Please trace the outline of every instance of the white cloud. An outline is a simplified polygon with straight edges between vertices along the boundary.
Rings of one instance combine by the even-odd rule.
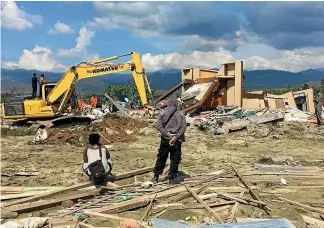
[[[220,49],[214,52],[205,52],[195,51],[190,54],[184,54],[174,53],[163,55],[156,55],[154,56],[149,53],[144,54],[142,57],[142,61],[144,66],[147,71],[154,71],[169,68],[173,68],[177,69],[178,68],[193,67],[210,68],[214,68],[225,62],[234,61],[233,57],[230,52],[224,49]]]
[[[43,20],[41,15],[33,15],[29,14],[18,8],[17,4],[13,1],[8,1],[6,2],[1,2],[1,27],[8,29],[14,30],[18,30],[20,31],[32,28],[35,24],[42,24]]]
[[[100,55],[96,53],[90,54],[85,53],[85,57],[84,61],[90,62],[91,61],[95,61],[100,59]]]
[[[2,67],[9,69],[18,68],[26,69],[28,70],[32,70],[36,69],[42,71],[61,72],[66,71],[67,67],[59,63],[53,58],[53,54],[51,50],[49,48],[45,47],[36,46],[31,50],[24,49],[22,54],[17,63],[11,62],[4,62],[2,63]]]
[[[85,27],[82,27],[79,31],[79,35],[76,39],[76,43],[75,47],[70,49],[66,50],[59,49],[57,54],[59,55],[57,56],[68,57],[80,57],[84,56],[84,52],[85,52],[87,46],[91,44],[91,39],[94,37],[95,33],[94,31],[89,30]]]
[[[164,69],[173,69],[171,68],[179,69],[189,67],[213,68],[218,67],[223,63],[236,60],[242,60],[244,64],[244,69],[249,70],[259,70],[268,69],[281,70],[293,72],[298,72],[313,68],[321,68],[324,64],[324,48],[297,49],[292,51],[285,51],[275,50],[278,52],[276,56],[269,58],[262,57],[258,55],[250,56],[246,56],[243,58],[238,59],[233,56],[238,54],[238,52],[232,52],[221,48],[216,51],[210,52],[195,51],[189,54],[184,54],[174,53],[162,55],[152,55],[148,52],[142,56],[142,62],[147,71],[154,71]]]
[[[57,21],[57,23],[53,26],[55,27],[48,30],[48,34],[52,35],[63,34],[73,34],[75,31],[70,26],[59,21]]]

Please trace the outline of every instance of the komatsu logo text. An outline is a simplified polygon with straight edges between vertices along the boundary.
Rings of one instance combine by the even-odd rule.
[[[87,73],[89,74],[93,74],[98,73],[111,71],[118,70],[119,68],[119,66],[111,66],[107,67],[104,67],[91,70],[88,70]],[[122,68],[121,66],[120,68]]]

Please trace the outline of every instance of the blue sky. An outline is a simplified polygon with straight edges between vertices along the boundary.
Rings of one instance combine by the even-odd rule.
[[[324,2],[13,2],[1,2],[1,62],[3,68],[15,68],[36,69],[44,71],[64,71],[70,66],[77,64],[82,61],[89,61],[127,53],[134,50],[141,54],[144,67],[149,71],[171,68],[196,67],[214,68],[225,62],[237,60],[244,60],[244,69],[273,69],[293,71],[300,71],[312,68],[324,68]],[[124,59],[120,61],[129,61]]]

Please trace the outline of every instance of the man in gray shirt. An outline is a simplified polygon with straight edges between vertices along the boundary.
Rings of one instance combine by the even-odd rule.
[[[166,108],[161,112],[157,119],[157,129],[161,134],[161,139],[160,148],[159,148],[155,167],[154,171],[154,175],[153,182],[157,183],[160,175],[163,173],[169,153],[171,162],[170,166],[169,183],[171,185],[175,183],[175,178],[178,172],[178,167],[181,160],[181,150],[182,142],[186,141],[184,136],[187,126],[187,125],[184,113],[180,110],[176,96],[172,95],[168,100],[168,104]]]

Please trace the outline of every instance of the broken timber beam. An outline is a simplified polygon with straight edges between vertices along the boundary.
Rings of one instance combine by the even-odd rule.
[[[176,195],[182,192],[183,192],[187,191],[185,187],[183,186],[178,186],[180,187],[176,187],[166,190],[162,192],[152,194],[145,196],[140,197],[130,200],[122,202],[117,204],[104,207],[98,209],[94,209],[93,211],[103,213],[103,212],[108,213],[118,213],[133,209],[144,206],[150,203],[150,201],[154,198],[155,194],[157,194],[156,199],[160,199]]]
[[[243,178],[238,172],[232,164],[231,166],[232,168],[235,173],[242,184],[247,188],[249,192],[253,199],[254,198],[256,200],[261,201],[260,199],[253,191],[245,181]],[[265,212],[269,215],[270,215],[269,210],[270,212],[270,208],[267,206],[261,205],[259,204],[261,208],[263,208]]]
[[[153,199],[152,199],[148,207],[147,208],[147,209],[144,214],[140,221],[141,222],[145,221],[144,220],[147,216],[152,207],[154,201],[157,195],[156,193]]]
[[[185,187],[198,202],[203,205],[206,211],[212,215],[212,217],[222,224],[224,223],[222,219],[215,213],[214,213],[208,205],[201,199],[200,198],[188,185],[185,185]]]
[[[235,216],[235,214],[238,208],[239,204],[239,202],[236,202],[231,211],[231,213],[228,221],[226,222],[230,223],[234,223],[233,222]],[[239,196],[239,197],[243,197],[245,192],[246,191],[244,191],[240,193]]]
[[[80,207],[73,210],[67,212],[59,216],[59,217],[63,217],[67,215],[69,215],[78,211],[86,208],[106,200],[109,199],[113,198],[117,196],[119,196],[126,193],[126,192],[130,190],[125,190],[120,192],[119,192],[115,194],[106,196],[102,198],[90,203],[91,204],[86,204]]]
[[[190,186],[191,187],[199,186],[202,185],[196,192],[197,195],[209,186],[203,183],[205,183],[222,177],[230,173],[229,169],[224,171],[218,174],[214,175],[210,177],[208,177]],[[190,196],[192,194],[188,192],[189,193],[183,194],[185,195],[180,196],[173,201],[177,202],[180,201]]]
[[[190,196],[192,194],[189,192],[187,193],[186,193],[183,195],[182,195],[179,197],[173,200],[172,198],[171,201],[178,202]],[[205,184],[202,186],[197,190],[196,189],[196,194],[198,194],[202,192],[202,191],[208,187],[208,186],[209,185]]]
[[[29,212],[37,210],[41,210],[46,208],[58,205],[62,202],[68,200],[75,200],[79,199],[90,198],[94,196],[93,192],[84,192],[86,193],[82,193],[70,196],[47,200],[42,200],[34,202],[16,205],[3,209],[3,210],[8,211],[16,212],[21,213]]]
[[[85,182],[87,183],[83,183],[79,184],[64,188],[65,189],[56,190],[49,192],[41,194],[23,199],[17,200],[9,203],[4,206],[7,207],[18,204],[20,204],[24,203],[38,200],[43,199],[47,197],[55,196],[55,195],[64,193],[68,191],[71,191],[76,190],[80,188],[83,188],[88,187],[92,185],[91,182]]]
[[[278,197],[278,199],[284,201],[288,203],[302,208],[305,209],[315,212],[319,213],[320,214],[324,215],[324,210],[317,208],[316,208],[302,204],[288,199],[282,197]]]
[[[248,204],[248,202],[244,200],[237,197],[235,197],[231,195],[223,193],[217,193],[216,191],[217,196],[223,197],[228,199],[236,201],[244,204]]]
[[[90,181],[85,183],[77,184],[63,189],[57,190],[42,194],[26,198],[12,202],[9,203],[4,206],[8,207],[12,205],[24,203],[38,200],[64,193],[68,191],[78,190],[79,189],[89,187],[93,185]],[[150,172],[154,170],[154,166],[150,166],[152,167],[148,167],[141,169],[131,171],[117,175],[115,176],[116,180],[120,180],[129,178],[138,175],[144,174]]]

